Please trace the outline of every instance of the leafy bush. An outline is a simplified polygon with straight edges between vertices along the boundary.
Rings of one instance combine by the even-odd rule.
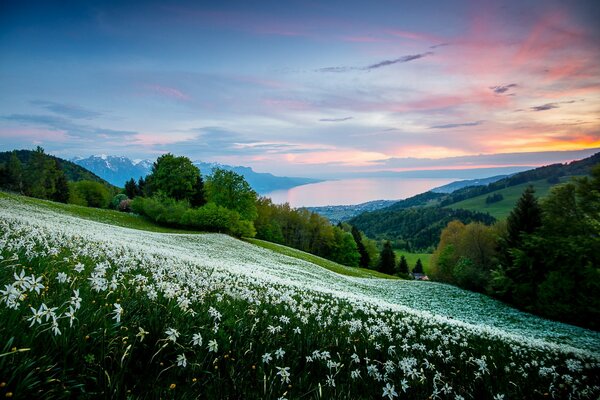
[[[117,207],[118,212],[119,211],[126,212],[130,212],[131,210],[131,206],[132,200],[128,198],[126,199],[121,201]]]
[[[116,209],[118,208],[121,202],[129,198],[128,197],[128,196],[124,194],[119,194],[115,195],[111,201],[111,208]]]
[[[103,184],[93,181],[85,180],[74,183],[70,186],[70,203],[72,199],[75,204],[76,204],[99,208],[106,208],[109,204],[111,195],[108,189]]]
[[[132,210],[138,213],[146,216],[158,223],[173,226],[179,225],[182,216],[189,208],[189,203],[186,201],[178,201],[160,194],[149,198],[137,197],[132,201],[131,206]]]

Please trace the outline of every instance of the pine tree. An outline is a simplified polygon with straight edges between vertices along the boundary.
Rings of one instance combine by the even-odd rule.
[[[356,243],[358,251],[360,255],[359,265],[365,268],[369,267],[370,261],[370,257],[362,240],[362,237],[359,230],[353,225],[351,232],[354,239]]]
[[[404,255],[401,255],[397,270],[397,272],[401,275],[406,275],[409,273],[409,269],[407,261]]]
[[[132,199],[136,197],[139,193],[139,188],[136,182],[132,177],[131,179],[125,182],[124,189],[125,195],[130,199]]]
[[[54,184],[54,192],[51,197],[52,200],[63,203],[67,203],[69,199],[69,188],[68,181],[66,175],[64,171],[61,167],[58,161],[56,161],[56,170]]]
[[[542,213],[541,208],[534,194],[535,192],[533,186],[528,186],[525,190],[507,219],[507,230],[506,245],[509,247],[517,247],[521,242],[521,234],[531,234],[542,225]]]
[[[190,199],[190,203],[192,207],[200,207],[206,204],[206,201],[204,187],[204,183],[201,175],[198,175],[196,182],[194,186],[194,191]]]
[[[147,192],[146,183],[147,183],[146,179],[143,178],[145,177],[140,177],[138,181],[137,188],[137,196],[147,196],[150,194],[148,193]]]
[[[18,192],[22,192],[23,186],[23,167],[21,162],[17,156],[16,151],[13,151],[8,162],[6,166],[6,185],[8,189]]]
[[[380,254],[380,258],[378,268],[380,272],[388,274],[393,275],[396,264],[395,258],[395,254],[392,248],[390,241],[386,241]]]
[[[418,258],[414,268],[412,272],[416,274],[416,273],[423,274],[424,272],[422,262],[420,258]]]

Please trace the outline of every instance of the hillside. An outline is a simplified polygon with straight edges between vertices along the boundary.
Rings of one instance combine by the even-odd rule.
[[[74,181],[89,180],[99,182],[109,187],[114,187],[111,184],[102,178],[86,169],[70,161],[61,158],[46,154],[47,158],[58,161],[60,164],[61,168],[65,173],[69,181]],[[33,151],[29,150],[16,150],[17,158],[24,164],[28,163],[32,155]],[[12,151],[0,152],[0,164],[7,162],[10,158]]]
[[[141,231],[94,222],[4,196],[0,198],[0,251],[4,265],[0,285],[7,290],[0,292],[0,336],[7,344],[0,365],[11,392],[22,398],[107,395],[123,397],[296,398],[321,391],[324,398],[381,398],[382,390],[403,387],[408,397],[423,398],[445,385],[466,398],[491,399],[501,394],[510,398],[531,398],[551,387],[561,387],[555,397],[565,398],[575,390],[585,398],[598,397],[600,334],[525,314],[488,298],[443,284],[345,277],[308,262],[270,251],[220,234],[170,234]],[[27,264],[27,277],[21,265]]]
[[[401,247],[416,250],[423,250],[436,246],[442,228],[452,219],[458,219],[464,223],[479,221],[489,224],[497,218],[503,218],[507,216],[525,187],[532,183],[537,188],[539,197],[545,195],[552,185],[568,180],[570,176],[588,175],[592,167],[600,162],[600,152],[590,157],[565,164],[555,164],[518,173],[483,186],[472,186],[459,189],[451,193],[438,193],[429,191],[395,203],[385,208],[371,212],[361,214],[348,221],[355,225],[370,237],[393,240]],[[495,193],[502,194],[504,198],[497,203],[485,204],[486,197]],[[452,210],[453,216],[446,210]]]
[[[520,184],[506,188],[497,190],[454,203],[447,207],[454,209],[462,209],[480,212],[486,212],[498,219],[506,218],[512,210],[525,189],[530,185],[535,189],[536,196],[540,198],[544,197],[556,183],[549,183],[548,180],[539,180]],[[490,204],[486,203],[487,197],[496,194],[502,195],[502,200]],[[568,182],[572,177],[565,176],[558,179],[558,183]]]

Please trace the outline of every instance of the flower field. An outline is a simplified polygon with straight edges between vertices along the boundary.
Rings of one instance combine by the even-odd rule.
[[[483,296],[441,284],[341,276],[316,265],[218,234],[174,234],[146,232],[89,221],[5,198],[0,200],[0,396],[19,398],[79,398],[86,397],[135,398],[354,399],[369,398],[496,399],[553,398],[597,399],[600,394],[600,334],[524,314]]]

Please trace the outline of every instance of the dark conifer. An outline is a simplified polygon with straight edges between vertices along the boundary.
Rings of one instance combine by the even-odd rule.
[[[389,274],[393,274],[395,269],[396,263],[395,258],[395,254],[392,248],[390,241],[386,241],[380,254],[379,266],[378,270],[383,273]]]

